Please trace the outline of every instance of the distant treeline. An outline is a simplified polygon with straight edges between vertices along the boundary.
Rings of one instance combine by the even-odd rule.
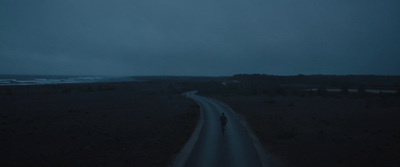
[[[263,84],[273,86],[294,86],[303,87],[301,86],[310,87],[325,87],[329,88],[352,87],[356,88],[361,87],[385,88],[388,89],[396,89],[400,88],[400,76],[391,76],[369,75],[303,75],[301,74],[293,76],[281,76],[261,74],[238,74],[233,76],[233,79],[244,83]]]

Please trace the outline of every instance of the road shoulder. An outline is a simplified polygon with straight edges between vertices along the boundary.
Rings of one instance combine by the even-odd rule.
[[[192,134],[190,138],[181,150],[177,155],[173,162],[172,166],[175,167],[183,167],[186,163],[186,162],[194,147],[199,137],[199,135],[204,124],[203,109],[202,107],[201,109],[201,105],[198,104],[200,106],[200,116],[197,124],[193,133]],[[191,93],[195,93],[195,91],[191,91],[193,92],[188,92],[181,94],[184,96],[196,102],[197,103],[197,101],[187,96]]]

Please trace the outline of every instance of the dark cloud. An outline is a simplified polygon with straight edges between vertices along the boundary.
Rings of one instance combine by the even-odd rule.
[[[353,0],[306,0],[302,1],[290,0],[206,0],[199,1],[189,0],[150,0],[140,1],[120,0],[116,1],[98,0],[63,1],[59,0],[0,0],[0,73],[70,74],[142,75],[231,75],[237,73],[263,73],[283,75],[292,74],[379,74],[400,75],[400,19],[400,2],[393,0],[378,1],[374,0],[357,1]]]

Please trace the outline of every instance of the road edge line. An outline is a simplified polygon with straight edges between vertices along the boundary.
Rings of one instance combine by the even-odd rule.
[[[192,100],[200,107],[200,116],[197,124],[190,138],[186,143],[184,146],[176,156],[172,164],[172,167],[184,167],[184,166],[186,163],[188,158],[194,147],[194,146],[198,139],[202,128],[204,123],[203,109],[201,106],[196,100],[191,98],[187,96],[187,94],[193,92],[198,92],[196,91],[192,91],[188,92],[182,93],[183,96]]]

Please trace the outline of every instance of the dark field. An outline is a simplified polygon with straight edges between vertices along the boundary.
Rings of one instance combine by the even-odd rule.
[[[383,99],[379,97],[359,98],[345,97],[341,98],[281,96],[277,97],[259,96],[229,96],[218,98],[230,105],[234,110],[244,115],[253,130],[263,143],[267,152],[275,154],[284,162],[291,166],[377,166],[398,166],[400,162],[399,156],[400,152],[400,98],[393,98]]]
[[[199,90],[199,94],[219,99],[244,116],[268,153],[273,154],[279,164],[286,166],[400,166],[400,142],[400,77],[368,76],[297,76],[287,77],[256,75],[240,75],[231,77],[138,77],[142,82],[83,84],[50,85],[36,86],[0,87],[0,166],[168,166],[190,136],[199,117],[199,108],[194,102],[181,96],[182,91]],[[366,93],[364,89],[397,90],[394,94],[380,93],[376,94]],[[310,88],[318,88],[317,92],[303,91]],[[340,92],[327,92],[331,88],[340,89]],[[348,89],[355,89],[359,92],[349,92]]]
[[[245,117],[268,153],[276,155],[284,166],[302,166],[306,167],[313,166],[374,166],[378,167],[389,166],[399,166],[400,162],[400,82],[399,77],[377,76],[291,76],[285,77],[261,75],[240,75],[233,77],[233,81],[226,80],[226,84],[215,84],[201,89],[200,94],[213,97],[226,103]],[[377,93],[379,94],[366,93],[364,89],[398,90],[395,94]],[[327,92],[329,88],[341,89],[341,92]],[[315,92],[305,91],[309,88],[318,88]],[[358,92],[348,92],[349,88],[358,90]]]
[[[180,95],[181,91],[166,91],[168,84],[160,82],[140,82],[136,83],[84,84],[1,87],[0,96],[0,166],[165,166],[170,164],[190,136],[198,120],[199,110],[196,104]]]

